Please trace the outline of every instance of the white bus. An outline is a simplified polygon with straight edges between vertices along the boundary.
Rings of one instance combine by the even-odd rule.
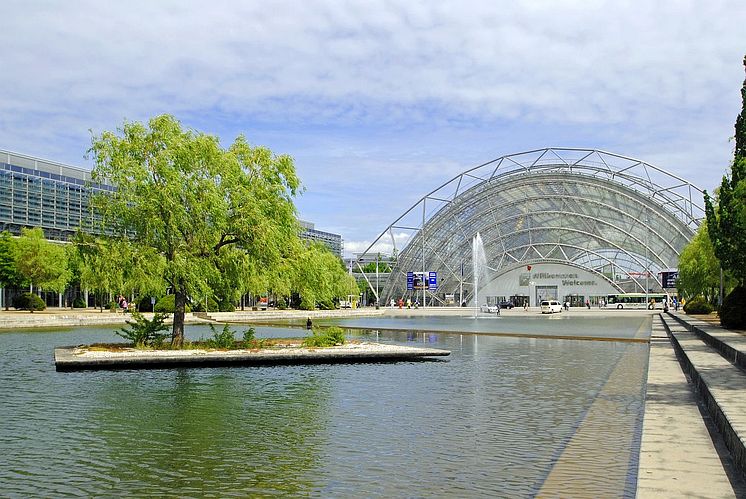
[[[611,294],[607,295],[606,304],[609,307],[620,309],[628,308],[633,309],[662,309],[664,301],[668,300],[668,295],[664,293],[621,293],[619,294]]]

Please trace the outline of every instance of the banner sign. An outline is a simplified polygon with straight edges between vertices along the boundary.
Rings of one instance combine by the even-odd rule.
[[[413,272],[413,286],[415,290],[421,290],[427,288],[427,280],[424,272]]]
[[[407,290],[422,290],[426,289],[432,291],[437,290],[437,272],[433,271],[429,272],[407,272]]]
[[[678,271],[665,271],[661,273],[661,279],[662,287],[666,289],[672,288],[676,288],[676,281],[678,278]]]
[[[433,291],[437,290],[437,272],[433,271],[431,271],[430,273],[429,271],[428,286],[428,290]]]

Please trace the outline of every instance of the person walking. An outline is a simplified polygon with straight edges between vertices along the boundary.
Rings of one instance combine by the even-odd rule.
[[[591,310],[591,305],[589,300],[587,298],[586,303],[587,309]]]

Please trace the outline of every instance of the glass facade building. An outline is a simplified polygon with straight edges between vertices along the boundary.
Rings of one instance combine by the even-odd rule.
[[[19,235],[22,227],[42,227],[47,239],[65,241],[70,239],[79,228],[89,232],[94,231],[100,221],[92,209],[90,200],[93,193],[113,190],[112,186],[91,183],[91,171],[26,155],[0,150],[0,230],[8,230],[11,234]],[[341,256],[343,248],[342,236],[316,229],[313,223],[300,221],[302,239],[322,242],[334,253]]]
[[[662,289],[661,272],[677,268],[680,251],[691,239],[704,216],[701,190],[680,177],[643,161],[594,149],[546,148],[504,156],[467,170],[425,195],[384,230],[359,259],[381,252],[394,255],[396,262],[380,296],[382,302],[401,297],[419,297],[420,301],[433,305],[446,303],[448,295],[461,297],[456,302],[474,303],[477,296],[520,297],[521,303],[528,298],[531,306],[542,296],[591,299],[610,292],[649,292]],[[414,291],[407,278],[414,272],[436,272],[438,290]],[[474,258],[475,248],[483,248],[484,264]]]
[[[90,171],[7,151],[0,150],[0,230],[6,230],[17,236],[23,227],[41,227],[49,240],[69,240],[80,227],[91,232],[97,219],[91,208],[90,199],[92,193],[111,190],[111,186],[92,184]]]
[[[310,222],[299,220],[301,227],[301,239],[320,242],[326,245],[335,255],[342,256],[343,252],[343,243],[342,238],[340,235],[328,232],[317,230],[314,224]]]

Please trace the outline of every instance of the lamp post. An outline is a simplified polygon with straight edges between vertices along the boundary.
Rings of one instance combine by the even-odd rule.
[[[645,275],[646,279],[645,284],[646,306],[647,308],[649,305],[649,275],[650,271],[649,252],[649,218],[646,212],[645,221],[645,233],[646,237],[645,242]]]
[[[376,306],[380,305],[379,301],[379,259],[380,253],[377,253],[376,256]]]
[[[460,284],[459,293],[459,302],[458,306],[461,307],[464,302],[463,299],[463,291],[464,269],[464,263],[463,258],[461,262],[460,273],[460,279],[459,286]]]

